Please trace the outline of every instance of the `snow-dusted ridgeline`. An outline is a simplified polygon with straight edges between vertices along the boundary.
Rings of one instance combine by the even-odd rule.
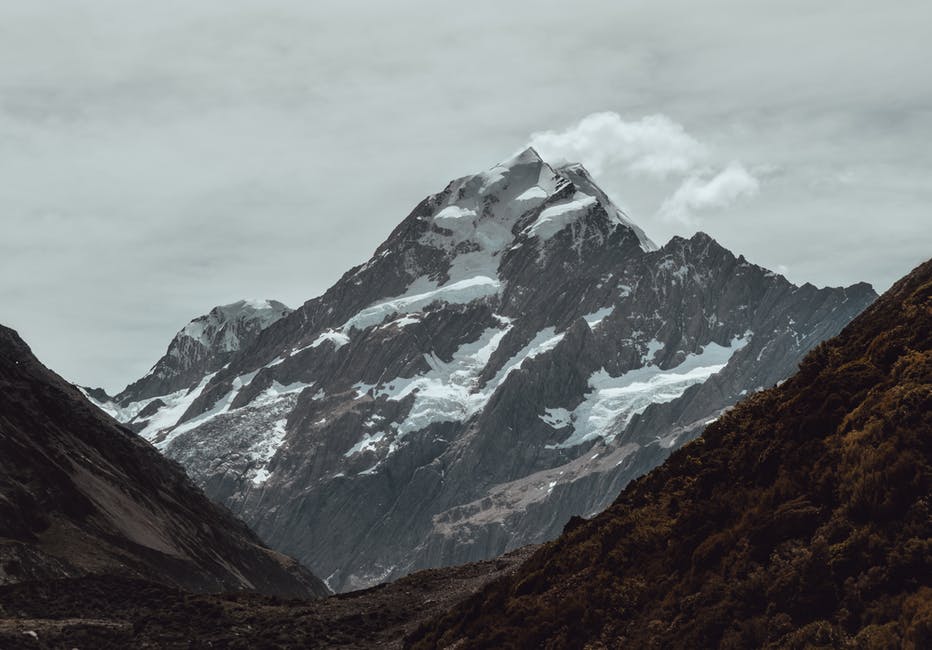
[[[353,269],[323,295],[267,322],[182,386],[144,396],[117,411],[178,462],[213,496],[242,516],[276,547],[299,557],[338,590],[361,587],[420,568],[480,559],[557,534],[571,514],[591,514],[610,502],[623,484],[653,467],[741,396],[789,376],[805,351],[836,332],[874,297],[866,285],[834,290],[798,286],[727,251],[703,233],[658,247],[607,197],[580,165],[550,166],[529,149],[483,173],[461,178],[421,202],[365,264]],[[200,324],[182,338],[201,341]],[[216,327],[208,340],[225,341]]]

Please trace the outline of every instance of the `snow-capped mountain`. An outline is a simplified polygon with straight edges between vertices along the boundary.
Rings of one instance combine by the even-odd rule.
[[[237,351],[250,345],[262,330],[291,312],[290,308],[275,300],[241,300],[230,304],[216,307],[207,314],[194,319],[175,335],[163,357],[156,362],[147,374],[112,398],[99,388],[81,388],[88,398],[107,413],[137,431],[156,432],[165,426],[166,418],[175,421],[184,413],[189,388],[210,376],[229,362]],[[156,414],[161,416],[157,419],[151,419]]]
[[[185,408],[151,401],[133,415],[147,418],[142,434],[183,465],[206,492],[245,519],[276,549],[295,555],[338,590],[367,586],[421,568],[484,559],[519,546],[555,537],[572,515],[589,515],[606,507],[627,482],[652,468],[745,394],[784,380],[810,348],[834,334],[876,297],[869,285],[820,289],[808,284],[800,287],[729,252],[703,233],[658,247],[606,197],[581,165],[550,167],[530,148],[489,171],[453,181],[444,190],[423,200],[364,264],[349,271],[326,293],[269,325],[219,366],[158,390],[179,392]]]

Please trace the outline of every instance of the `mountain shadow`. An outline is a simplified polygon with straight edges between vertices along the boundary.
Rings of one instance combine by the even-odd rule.
[[[0,325],[0,585],[25,581],[107,574],[143,578],[195,591],[253,590],[268,594],[310,597],[330,593],[322,583],[292,559],[266,548],[257,536],[222,507],[211,502],[188,478],[180,466],[162,456],[148,443],[92,406],[79,391],[43,366],[15,332]]]

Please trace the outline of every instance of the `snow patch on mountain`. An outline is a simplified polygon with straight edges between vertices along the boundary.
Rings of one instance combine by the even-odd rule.
[[[191,419],[172,428],[168,435],[155,444],[157,448],[164,449],[175,438],[179,435],[197,428],[221,414],[227,413],[240,390],[249,384],[259,371],[258,370],[236,377],[232,382],[232,388],[224,397],[216,401],[211,408]],[[175,423],[179,418],[174,418]]]
[[[592,391],[586,394],[584,401],[573,411],[572,418],[574,425],[573,433],[561,443],[551,447],[570,448],[598,438],[610,441],[627,426],[635,415],[641,413],[650,405],[668,402],[680,397],[690,386],[703,382],[726,366],[733,354],[745,346],[750,338],[746,336],[733,339],[728,347],[713,343],[707,344],[701,353],[688,355],[685,360],[674,368],[663,370],[654,365],[645,366],[612,378],[603,368],[590,375],[589,384]]]
[[[241,476],[255,487],[262,487],[274,474],[272,460],[284,444],[288,434],[287,423],[301,392],[308,385],[296,383],[285,386],[275,383],[249,404],[235,409],[219,409],[203,420],[193,429],[179,427],[169,433],[169,437],[159,445],[165,453],[184,462],[192,478],[199,481],[219,466],[238,465]]]
[[[472,219],[477,216],[475,210],[455,205],[450,205],[438,212],[434,217],[434,221],[443,227],[452,228],[457,228],[462,220],[467,219]]]
[[[150,402],[157,398],[152,398],[137,402],[133,402],[123,406],[111,399],[103,401],[96,399],[85,387],[77,386],[84,396],[94,405],[119,422],[127,422],[131,420]]]
[[[261,486],[273,475],[267,468],[268,463],[283,443],[286,435],[286,429],[287,417],[275,422],[266,432],[265,436],[261,436],[251,450],[255,463],[253,476],[251,480],[254,485]]]
[[[327,342],[331,343],[335,350],[349,343],[350,339],[344,332],[328,329],[319,334],[317,338],[312,343],[294,351],[294,353],[298,353],[308,349],[315,348]],[[276,365],[274,363],[268,365]]]
[[[661,351],[665,346],[665,344],[655,339],[648,342],[646,351],[642,356],[641,361],[642,365],[647,366],[652,365],[657,352]]]
[[[254,406],[263,406],[278,401],[284,396],[299,393],[313,385],[303,382],[294,382],[287,385],[280,384],[277,380],[273,380],[272,384],[258,395],[254,399],[250,404]]]
[[[552,169],[544,162],[533,148],[528,147],[511,158],[498,164],[488,171],[482,173],[477,176],[481,183],[479,194],[484,195],[495,193],[502,190],[504,185],[508,185],[512,178],[514,169],[528,168],[538,165],[544,166],[551,177],[555,175]]]
[[[545,408],[545,414],[539,416],[541,420],[550,426],[555,429],[560,429],[569,425],[572,424],[572,414],[566,408]]]
[[[488,328],[475,341],[461,345],[456,351],[449,362],[442,361],[433,352],[424,356],[431,371],[409,378],[397,378],[386,383],[376,392],[377,396],[399,402],[410,395],[415,394],[414,403],[406,418],[399,424],[397,431],[400,436],[422,429],[434,422],[463,421],[481,409],[490,395],[477,389],[477,379],[511,327],[507,320],[502,328]]]
[[[344,457],[349,457],[361,452],[375,450],[377,443],[384,439],[386,435],[384,431],[380,431],[373,434],[364,434],[363,438],[352,447],[344,453]]]
[[[449,304],[465,304],[497,293],[502,285],[498,279],[484,276],[476,276],[443,285],[421,293],[406,295],[373,305],[362,310],[350,319],[340,328],[343,333],[354,329],[363,330],[372,326],[382,324],[387,317],[421,311],[434,302],[443,302]]]
[[[517,370],[528,360],[551,351],[564,337],[565,332],[557,333],[553,327],[547,327],[539,332],[517,353],[505,365],[485,386],[479,386],[479,378],[492,356],[512,327],[510,319],[498,316],[502,327],[486,329],[476,340],[462,345],[454,352],[450,361],[444,361],[433,353],[425,354],[424,358],[430,368],[428,372],[409,377],[400,377],[374,385],[358,383],[354,386],[359,397],[369,393],[376,399],[400,401],[412,396],[414,400],[409,412],[398,424],[391,427],[392,441],[388,454],[397,448],[399,440],[408,434],[441,422],[464,422],[482,410],[511,373]],[[375,449],[375,443],[383,441],[384,433],[366,434],[344,455],[351,455],[367,449]],[[557,429],[569,423],[569,413],[562,409],[554,409],[549,416]]]
[[[475,276],[482,276],[497,279],[502,253],[514,243],[513,226],[523,215],[537,207],[568,182],[560,177],[531,150],[495,167],[488,173],[460,179],[452,183],[446,201],[434,215],[433,221],[436,226],[424,234],[419,240],[421,244],[445,252],[449,258],[448,284],[454,284]]]
[[[161,449],[165,446],[160,443],[154,442],[159,434],[166,429],[176,424],[178,420],[199,396],[210,381],[218,373],[214,372],[207,375],[192,389],[178,391],[169,395],[140,401],[131,405],[139,411],[157,398],[166,404],[161,408],[147,421],[146,426],[138,433],[144,438],[154,443],[157,448]]]
[[[209,340],[204,336],[207,328],[207,323],[203,320],[198,319],[190,322],[181,330],[180,334],[199,342],[200,343],[205,346],[209,344]]]
[[[596,197],[576,193],[570,201],[550,205],[544,209],[533,223],[524,230],[528,236],[535,236],[542,240],[549,239],[573,222],[577,221],[580,215],[585,213],[598,203]]]
[[[615,306],[611,306],[602,308],[594,312],[587,314],[582,317],[587,323],[590,329],[593,329],[601,323],[606,318],[614,312]]]
[[[548,192],[543,188],[537,185],[534,185],[523,192],[513,200],[524,205],[530,205],[534,204],[538,205],[548,198],[549,196]]]
[[[532,359],[553,349],[564,337],[566,333],[556,333],[554,327],[548,327],[537,333],[534,338],[508,361],[489,384],[493,391],[503,384],[509,374],[519,369],[526,360]]]
[[[387,323],[386,326],[394,326],[399,328],[403,328],[413,324],[419,323],[421,320],[421,314],[418,313],[414,314],[407,314],[401,317]]]

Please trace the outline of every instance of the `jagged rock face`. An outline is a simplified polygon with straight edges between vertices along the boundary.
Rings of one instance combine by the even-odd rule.
[[[109,414],[138,432],[149,426],[151,417],[161,410],[171,407],[176,408],[190,387],[225,366],[237,352],[253,343],[261,331],[291,312],[290,308],[275,300],[241,300],[231,304],[215,307],[207,314],[192,320],[172,339],[164,356],[158,360],[145,376],[131,384],[113,398],[100,388],[81,388],[90,400]],[[153,427],[165,426],[154,421]]]
[[[573,520],[561,538],[542,547],[511,576],[498,580],[409,637],[405,647],[420,648],[913,648],[930,647],[932,624],[932,521],[929,510],[932,452],[932,260],[907,275],[838,335],[809,354],[791,380],[746,399],[705,430],[702,438],[676,452],[664,464],[628,487],[608,509],[590,521]]]
[[[835,333],[876,297],[868,284],[833,290],[797,285],[735,256],[703,233],[657,247],[613,205],[579,164],[554,169],[529,150],[485,173],[460,179],[421,202],[365,264],[351,270],[328,291],[267,328],[223,368],[190,388],[183,413],[156,408],[152,420],[167,424],[143,432],[170,457],[179,460],[208,493],[241,515],[277,548],[298,556],[339,590],[366,586],[422,568],[477,560],[556,536],[570,516],[602,510],[626,483],[654,467],[743,395],[786,378],[809,348]]]
[[[222,507],[212,503],[175,462],[165,459],[152,446],[96,409],[78,391],[42,366],[15,332],[0,326],[0,539],[0,584],[100,574],[140,577],[197,591],[230,591],[248,589],[283,596],[320,596],[329,593],[321,582],[292,559],[264,547],[254,533]]]

